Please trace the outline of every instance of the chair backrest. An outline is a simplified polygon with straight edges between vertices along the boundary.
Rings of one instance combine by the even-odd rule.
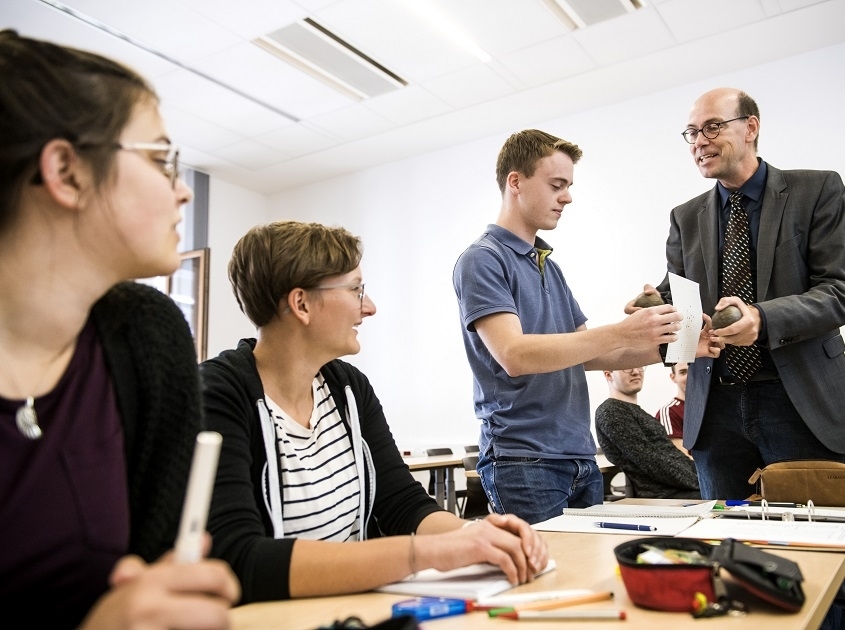
[[[478,477],[466,477],[466,498],[461,516],[466,519],[483,517],[490,513],[489,502],[480,480]],[[467,455],[462,458],[463,464],[465,471],[475,471],[478,460],[478,455]]]
[[[480,447],[476,444],[472,444],[470,445],[466,445],[464,448],[465,453],[476,453],[480,452]]]
[[[452,455],[454,451],[450,448],[442,447],[440,448],[430,448],[425,451],[427,456]],[[429,477],[428,493],[431,495],[435,494],[434,484],[435,478],[434,471],[431,471]]]

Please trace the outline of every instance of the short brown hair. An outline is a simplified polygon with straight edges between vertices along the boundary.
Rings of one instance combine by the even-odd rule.
[[[743,91],[739,91],[737,95],[737,117],[753,116],[760,120],[760,113],[759,108],[755,100]],[[758,149],[759,131],[754,141],[755,152]]]
[[[98,55],[51,43],[19,36],[14,30],[1,30],[0,35],[0,231],[14,220],[21,193],[25,185],[41,183],[39,161],[42,148],[53,139],[65,139],[79,151],[91,166],[96,187],[102,187],[114,170],[114,146],[137,105],[147,99],[157,104],[155,92],[142,77],[127,67]]]
[[[538,161],[558,151],[568,155],[572,160],[573,164],[577,163],[582,156],[582,150],[575,144],[539,130],[529,129],[512,134],[506,141],[499,153],[496,166],[496,177],[501,193],[504,194],[508,173],[516,171],[528,177],[533,175]]]
[[[256,327],[262,327],[276,317],[280,300],[295,288],[312,289],[326,278],[351,272],[360,264],[363,251],[361,240],[341,227],[329,227],[321,224],[286,221],[270,223],[253,227],[236,244],[228,268],[229,278],[240,308]]]

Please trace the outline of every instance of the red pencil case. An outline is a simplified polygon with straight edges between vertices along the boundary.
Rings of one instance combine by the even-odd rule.
[[[805,598],[801,584],[803,578],[797,564],[784,558],[727,538],[718,547],[695,539],[649,537],[629,541],[618,546],[614,550],[624,585],[630,598],[637,606],[657,610],[679,612],[690,612],[698,616],[705,616],[705,608],[709,606],[709,614],[718,614],[742,607],[740,603],[730,601],[719,572],[723,567],[741,586],[774,605],[792,612],[800,610]],[[697,552],[703,559],[701,564],[646,564],[638,562],[638,556],[650,548],[664,550],[670,549],[685,552]]]

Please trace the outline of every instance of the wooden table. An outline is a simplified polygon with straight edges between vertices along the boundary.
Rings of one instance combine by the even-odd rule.
[[[690,614],[652,611],[638,608],[632,604],[616,571],[617,566],[613,550],[619,543],[638,537],[615,534],[567,534],[546,532],[544,536],[549,545],[551,556],[557,560],[557,569],[511,592],[583,588],[615,592],[615,600],[607,603],[584,605],[591,610],[600,608],[623,609],[629,618],[624,622],[601,621],[579,622],[563,626],[574,629],[667,630],[745,630],[751,624],[771,630],[817,629],[845,576],[845,554],[825,552],[804,552],[778,549],[778,554],[798,562],[805,578],[804,587],[806,601],[801,611],[793,614],[783,612],[745,592],[740,597],[751,611],[747,617],[720,617],[697,621]],[[234,630],[311,630],[354,615],[371,625],[390,616],[392,604],[408,597],[376,593],[253,604],[233,609],[229,614]],[[421,624],[425,630],[449,630],[518,629],[524,626],[509,626],[511,621],[490,618],[483,611],[430,621]],[[547,622],[531,621],[529,630],[560,630],[562,622]]]
[[[410,457],[403,458],[411,471],[418,471],[429,470],[434,472],[434,497],[438,504],[453,513],[457,513],[457,503],[455,495],[455,468],[463,468],[463,455],[445,455]]]

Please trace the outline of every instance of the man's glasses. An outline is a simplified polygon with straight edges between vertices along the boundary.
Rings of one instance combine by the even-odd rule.
[[[628,369],[620,370],[628,375],[632,375],[636,372],[645,373],[646,369],[645,367],[639,367],[635,368]]]
[[[363,300],[365,296],[365,283],[361,283],[359,284],[335,285],[313,287],[313,290],[323,290],[344,289],[352,291],[357,293],[357,298],[359,299],[361,308],[363,308]]]
[[[156,143],[137,142],[135,143],[111,143],[107,145],[103,145],[91,143],[83,143],[76,146],[81,149],[98,146],[109,146],[117,150],[151,152],[150,159],[169,180],[174,189],[179,173],[179,153],[180,149],[178,145],[164,142]]]
[[[706,139],[715,139],[719,134],[723,126],[724,126],[731,122],[738,120],[743,120],[749,118],[749,116],[742,116],[736,118],[720,122],[712,122],[705,125],[701,129],[696,129],[691,127],[682,132],[682,135],[687,143],[692,144],[696,142],[699,133],[703,134]]]

